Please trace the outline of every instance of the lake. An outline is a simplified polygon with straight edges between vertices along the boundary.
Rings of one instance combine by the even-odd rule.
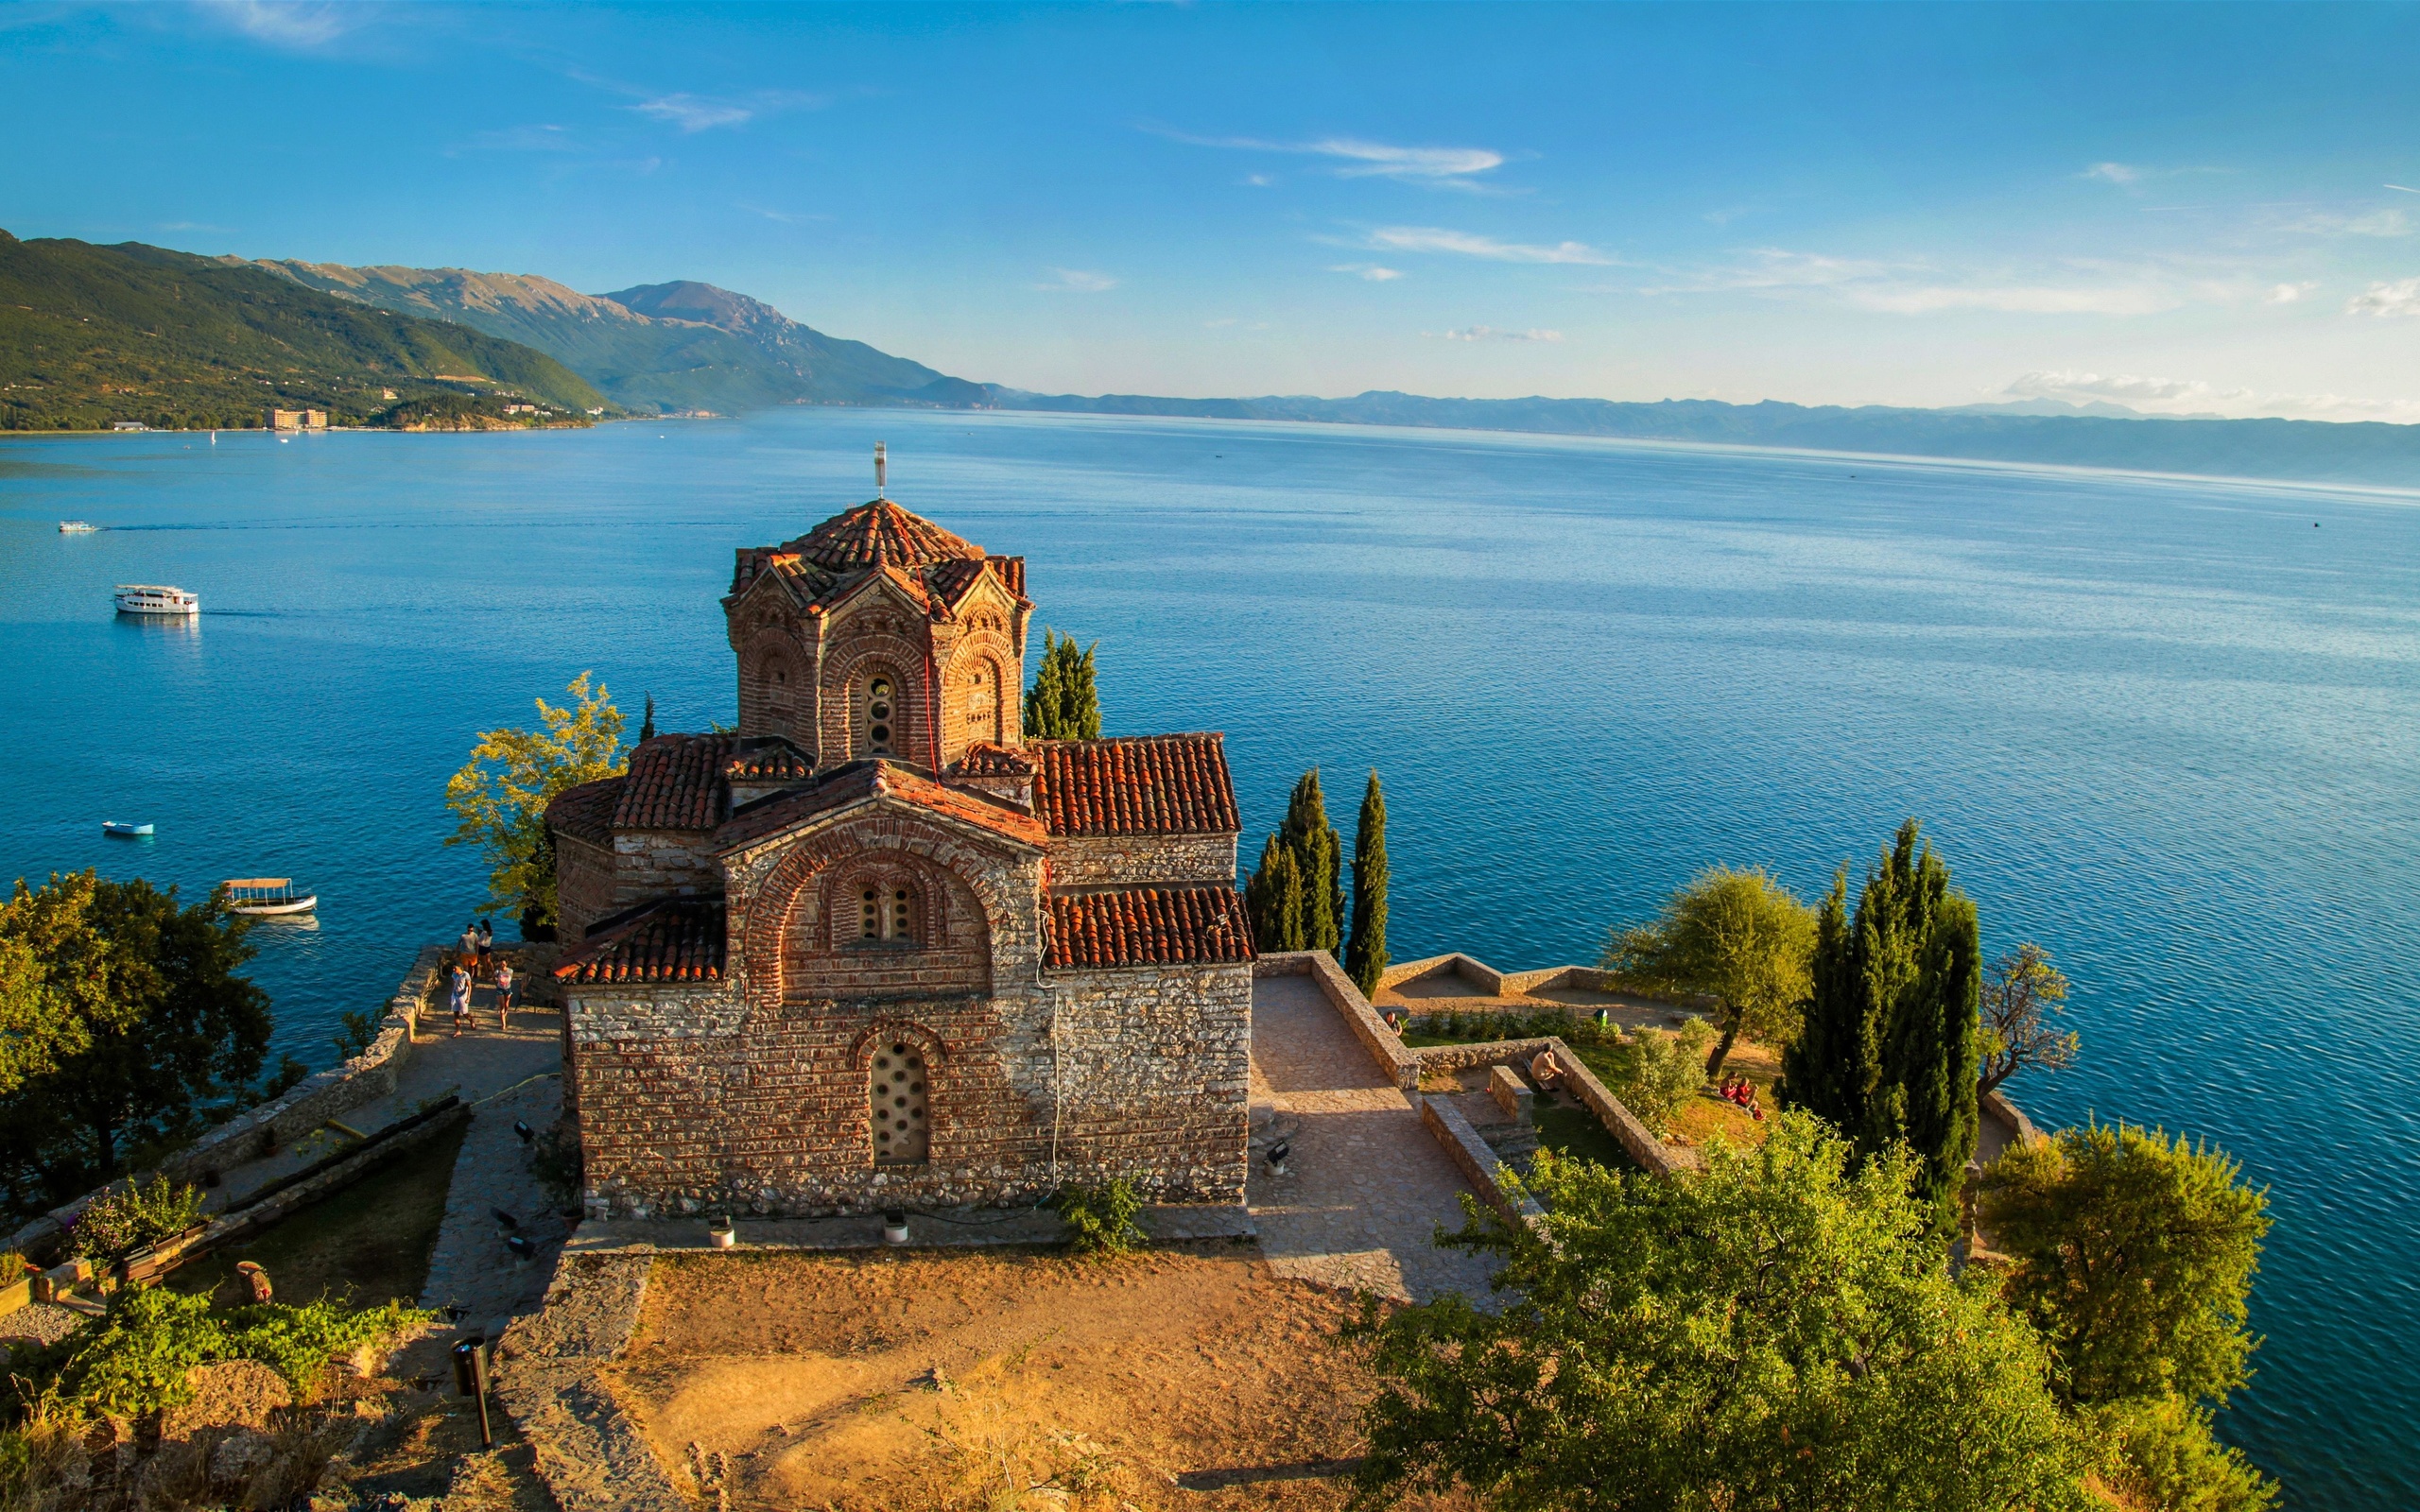
[[[2008,1090],[2044,1122],[2121,1117],[2214,1140],[2272,1189],[2275,1226],[2256,1296],[2259,1376],[2224,1425],[2308,1509],[2420,1504],[2414,1357],[2420,1357],[2420,514],[2411,499],[2275,487],[1451,432],[790,408],[735,421],[631,423],[554,434],[0,439],[0,736],[7,749],[0,857],[9,876],[93,867],[200,891],[225,876],[290,873],[321,895],[317,928],[263,927],[256,973],[279,1006],[278,1048],[325,1066],[339,1013],[381,1005],[421,942],[453,936],[483,899],[483,867],[447,835],[441,788],[481,729],[533,722],[532,701],[593,668],[632,719],[648,692],[667,730],[733,719],[736,696],[718,606],[736,547],[783,541],[871,494],[871,445],[890,443],[892,498],[996,552],[1026,555],[1038,621],[1098,643],[1107,732],[1225,730],[1253,858],[1299,771],[1317,764],[1346,838],[1367,771],[1387,784],[1396,959],[1461,949],[1505,969],[1593,960],[1604,937],[1708,864],[1766,864],[1810,900],[1844,859],[1862,870],[1904,816],[1918,815],[1981,911],[1988,953],[2037,939],[2072,976],[2081,1065]],[[173,582],[202,595],[198,627],[115,618],[112,584]],[[103,818],[155,821],[155,841],[104,841]],[[110,528],[61,537],[64,517]]]

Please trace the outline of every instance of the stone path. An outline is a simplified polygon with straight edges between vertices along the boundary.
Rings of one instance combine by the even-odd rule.
[[[1253,1168],[1247,1196],[1263,1249],[1278,1275],[1419,1301],[1451,1290],[1486,1301],[1492,1259],[1433,1246],[1436,1228],[1458,1228],[1465,1219],[1458,1195],[1469,1190],[1402,1091],[1377,1068],[1310,978],[1291,975],[1257,979],[1253,984],[1252,1054]],[[1272,1177],[1262,1156],[1279,1137],[1291,1141],[1288,1175]]]
[[[434,1038],[416,1044],[398,1100],[423,1082],[447,1081],[435,1094],[453,1089],[474,1108],[471,1123],[460,1148],[421,1303],[427,1308],[461,1309],[462,1325],[496,1336],[507,1318],[539,1306],[557,1254],[571,1228],[528,1169],[528,1148],[514,1130],[516,1121],[541,1135],[561,1114],[561,1015],[555,1010],[517,1010],[510,1032],[496,1031],[492,1014],[480,1002],[478,1030],[456,1040],[444,1024]],[[505,1240],[513,1232],[529,1239],[538,1246],[529,1260],[516,1258]],[[495,1215],[498,1209],[519,1221],[509,1230]]]

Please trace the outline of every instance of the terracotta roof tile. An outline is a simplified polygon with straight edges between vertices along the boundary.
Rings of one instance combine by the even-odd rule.
[[[613,818],[627,779],[616,776],[565,789],[547,804],[545,821],[554,830],[598,845],[611,846]]]
[[[762,739],[744,749],[737,749],[725,761],[722,771],[726,780],[735,779],[757,782],[777,781],[802,781],[811,775],[813,765],[786,738],[771,737]]]
[[[1120,967],[1210,962],[1243,962],[1254,959],[1251,929],[1241,896],[1229,886],[1158,889],[1145,888],[1051,897],[1048,964],[1055,968]]]
[[[1027,751],[1041,763],[1036,783],[1036,809],[1053,834],[1086,835],[1134,833],[1225,833],[1240,832],[1240,822],[1220,733],[1209,733],[1086,741],[1039,741],[1028,743]]]
[[[1036,849],[1046,846],[1048,836],[1040,823],[1018,809],[982,794],[950,786],[888,761],[873,760],[836,767],[812,787],[772,798],[735,815],[716,834],[718,849],[728,851],[779,833],[821,814],[879,795],[919,806],[942,816],[975,825]]]
[[[723,979],[726,957],[725,906],[720,900],[677,898],[665,901],[565,950],[552,974],[561,981],[588,984],[718,982]]]
[[[877,559],[906,570],[955,558],[983,559],[983,549],[885,499],[876,499],[821,523],[807,534],[779,548],[832,571],[847,573],[873,565]]]
[[[968,747],[951,768],[952,774],[972,777],[1019,777],[1030,775],[1036,770],[1036,764],[1021,751],[1006,747],[985,743],[976,743]]]
[[[957,559],[939,563],[927,569],[924,575],[926,585],[934,597],[946,604],[955,606],[981,576],[983,561],[979,559]]]
[[[722,769],[738,738],[729,734],[661,735],[640,744],[631,754],[627,782],[613,817],[615,830],[711,830],[723,819]]]

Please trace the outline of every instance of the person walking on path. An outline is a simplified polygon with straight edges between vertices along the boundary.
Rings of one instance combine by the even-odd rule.
[[[472,978],[467,966],[458,964],[451,975],[451,1006],[455,1037],[459,1037],[471,1020]]]
[[[513,971],[508,959],[497,963],[494,978],[495,1003],[498,1014],[500,1031],[509,1029],[509,1017],[514,987]]]
[[[467,923],[458,941],[458,950],[460,965],[466,970],[473,969],[476,965],[478,941],[475,921]]]
[[[475,944],[476,967],[474,973],[475,982],[483,977],[493,979],[490,968],[493,940],[493,933],[490,921],[482,917],[477,922],[477,936]]]

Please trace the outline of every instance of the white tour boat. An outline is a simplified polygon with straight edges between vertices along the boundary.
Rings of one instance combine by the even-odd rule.
[[[192,616],[199,614],[199,598],[197,594],[172,586],[155,585],[117,585],[114,592],[114,600],[118,612],[140,615]]]
[[[255,916],[272,916],[309,913],[316,908],[316,893],[296,893],[290,878],[231,879],[222,885],[228,893],[230,912]]]
[[[101,527],[88,522],[78,520],[60,521],[58,527],[60,533],[91,533],[98,531]]]
[[[156,831],[152,822],[136,823],[128,821],[106,820],[101,824],[105,835],[121,838],[137,838],[152,836]]]

